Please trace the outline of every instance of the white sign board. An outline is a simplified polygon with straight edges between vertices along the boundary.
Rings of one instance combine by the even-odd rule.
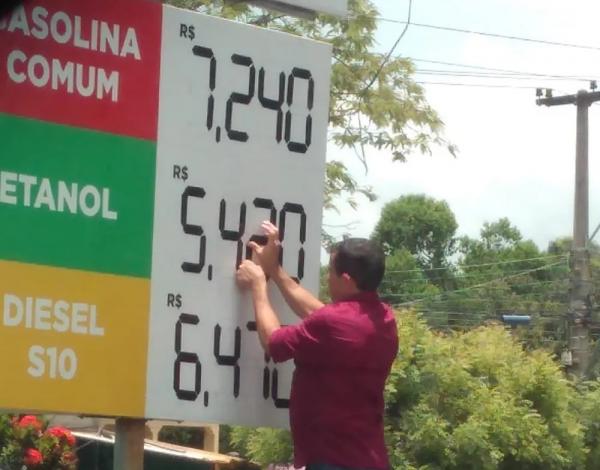
[[[163,21],[155,199],[151,309],[145,417],[258,425],[287,426],[287,409],[293,364],[275,365],[261,352],[249,293],[241,293],[235,283],[236,266],[247,254],[246,243],[259,233],[260,221],[269,219],[279,225],[283,240],[283,266],[312,292],[318,293],[320,236],[329,96],[330,46],[301,38],[171,8],[164,8]],[[274,306],[285,324],[299,321],[273,290]]]

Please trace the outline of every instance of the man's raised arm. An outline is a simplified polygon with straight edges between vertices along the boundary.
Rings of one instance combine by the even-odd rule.
[[[291,278],[279,264],[279,253],[281,248],[279,240],[279,233],[277,227],[271,223],[266,221],[261,225],[268,239],[266,246],[261,246],[254,242],[248,244],[253,251],[256,259],[266,274],[275,282],[287,303],[290,307],[300,318],[304,318],[324,305],[318,298]]]

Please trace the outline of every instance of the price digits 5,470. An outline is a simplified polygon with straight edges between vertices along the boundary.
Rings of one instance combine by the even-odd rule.
[[[191,198],[202,199],[207,194],[203,188],[195,186],[187,186],[183,192],[181,198],[181,223],[184,233],[199,237],[199,246],[198,261],[194,262],[187,261],[182,263],[181,267],[184,272],[193,273],[201,273],[206,263],[207,239],[202,226],[188,223],[189,202]],[[279,235],[280,241],[284,242],[286,234],[286,219],[291,215],[297,215],[300,219],[299,235],[300,247],[297,253],[297,273],[294,279],[298,282],[303,279],[304,273],[305,250],[303,246],[306,239],[306,228],[307,218],[304,208],[301,204],[286,202],[279,212]],[[241,203],[239,209],[239,220],[237,228],[233,229],[225,227],[226,221],[227,203],[225,199],[221,199],[219,210],[219,230],[222,239],[236,243],[237,251],[234,269],[238,268],[244,255],[242,238],[246,230],[246,217],[247,207],[245,202]],[[269,219],[273,224],[277,224],[277,215],[278,211],[271,199],[256,197],[253,201],[254,208],[267,210]],[[255,234],[249,240],[261,244],[266,243],[266,236]],[[244,257],[248,260],[251,256],[250,248],[246,248]],[[282,265],[284,257],[284,250],[282,245],[279,261]]]
[[[275,127],[275,140],[279,143],[284,139],[290,152],[306,153],[311,144],[312,138],[312,119],[311,112],[313,108],[315,84],[311,71],[300,67],[293,67],[292,71],[286,76],[285,72],[280,72],[278,78],[278,90],[269,98],[265,93],[265,70],[262,66],[258,72],[258,98],[261,106],[276,112]],[[230,59],[232,64],[239,66],[241,73],[248,73],[248,88],[242,92],[236,90],[230,94],[226,104],[225,130],[229,139],[234,141],[245,142],[249,139],[248,132],[233,128],[233,118],[235,105],[249,105],[255,96],[256,88],[256,69],[252,57],[237,54],[233,54]],[[213,94],[216,87],[217,77],[217,60],[212,49],[198,45],[191,48],[194,56],[208,60],[209,88],[209,95],[207,103],[206,125],[209,130],[213,128],[214,118],[215,100]],[[297,80],[305,80],[307,84],[307,91],[306,100],[307,114],[304,124],[304,137],[296,142],[292,137],[292,128],[293,114],[291,110],[295,95],[294,90]],[[283,106],[285,102],[288,108],[284,117]]]

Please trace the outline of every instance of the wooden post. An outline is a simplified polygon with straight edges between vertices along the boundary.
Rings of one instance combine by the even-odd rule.
[[[113,470],[143,470],[144,466],[144,450],[145,428],[145,423],[144,419],[116,418],[116,428],[114,454],[114,461]]]

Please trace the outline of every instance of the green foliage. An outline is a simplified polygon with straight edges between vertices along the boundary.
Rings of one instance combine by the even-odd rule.
[[[564,326],[562,319],[567,305],[568,269],[566,256],[555,252],[545,253],[539,250],[531,240],[524,240],[518,229],[512,225],[508,219],[504,218],[495,222],[484,224],[479,239],[461,238],[459,244],[460,257],[455,271],[457,291],[450,293],[444,297],[444,307],[455,312],[460,312],[454,317],[464,323],[468,318],[480,324],[485,319],[499,319],[502,314],[526,314],[532,317],[532,327],[520,330],[521,337],[533,348],[551,344],[557,353],[562,347],[562,342],[555,340],[562,336]]]
[[[528,353],[500,326],[483,327],[464,333],[445,336],[432,333],[413,312],[402,312],[399,318],[401,349],[386,388],[387,428],[394,468],[407,468],[456,469],[583,469],[585,458],[584,431],[575,412],[577,394],[549,355],[539,351]]]
[[[439,201],[424,195],[406,195],[388,203],[383,207],[380,218],[371,237],[382,244],[390,254],[398,250],[404,249],[413,254],[419,266],[425,271],[444,267],[448,265],[448,258],[454,252],[457,224],[454,215],[445,201]],[[440,277],[438,272],[436,280]]]
[[[241,455],[265,467],[268,463],[288,463],[292,461],[293,450],[291,438],[289,431],[264,427],[258,428],[253,428],[238,426],[232,426],[230,436],[231,447]]]
[[[319,299],[320,300],[325,303],[331,302],[331,299],[329,291],[328,278],[328,274],[329,270],[328,266],[321,266],[320,271]]]
[[[468,332],[445,334],[435,333],[418,314],[412,311],[398,312],[399,353],[385,387],[386,410],[385,415],[386,438],[393,469],[401,470],[435,469],[440,470],[596,470],[600,452],[600,382],[586,383],[577,388],[571,384],[549,354],[540,350],[526,351],[507,330],[497,325],[479,327]],[[232,446],[241,454],[264,466],[269,463],[290,461],[292,449],[289,432],[265,428],[233,427],[231,432]]]
[[[212,15],[219,16],[332,44],[334,61],[332,68],[330,99],[330,111],[331,141],[338,146],[356,149],[358,158],[367,166],[366,151],[368,147],[386,151],[393,160],[405,161],[407,155],[415,152],[430,153],[431,145],[445,145],[453,155],[456,149],[442,138],[443,125],[437,114],[427,103],[423,88],[413,80],[414,66],[407,58],[391,57],[381,68],[385,55],[374,51],[378,12],[370,0],[348,0],[349,15],[347,20],[321,14],[314,20],[298,19],[253,7],[244,2],[216,0],[167,0],[166,3]],[[356,204],[355,196],[362,195],[373,201],[375,196],[371,188],[360,186],[340,161],[330,161],[327,166],[325,193],[325,208],[334,210],[337,197],[346,197],[351,207]],[[377,73],[377,79],[370,85]]]
[[[380,297],[386,302],[392,305],[411,299],[433,296],[439,294],[440,289],[430,282],[413,255],[405,247],[394,251],[386,257],[386,268],[385,275],[379,290]]]
[[[586,461],[586,468],[591,469],[596,468],[600,458],[600,381],[595,381],[581,384],[580,389],[581,393],[577,405],[580,418],[580,423],[584,430],[584,440],[586,448],[589,450]]]

